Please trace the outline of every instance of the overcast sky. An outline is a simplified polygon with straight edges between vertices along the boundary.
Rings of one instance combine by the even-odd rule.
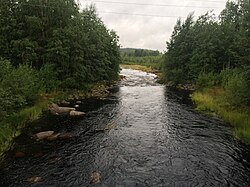
[[[197,17],[213,9],[217,16],[225,6],[226,0],[152,0],[78,0],[84,8],[86,5],[95,4],[99,15],[101,17],[108,29],[112,29],[116,31],[120,38],[120,43],[122,47],[156,49],[160,51],[164,51],[166,47],[166,41],[168,41],[173,30],[175,24],[178,17],[185,19],[187,15],[191,12]],[[132,14],[149,15],[149,16],[130,15]],[[164,17],[158,17],[155,15],[162,16]],[[120,13],[126,13],[124,14],[118,14]]]

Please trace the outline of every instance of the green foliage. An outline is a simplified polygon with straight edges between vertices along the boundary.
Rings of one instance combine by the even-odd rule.
[[[245,106],[250,106],[250,91],[249,93],[250,88],[250,84],[247,78],[247,75],[245,71],[239,69],[235,69],[233,70],[227,70],[222,74],[223,76],[223,83],[225,90],[225,96],[227,100],[231,105],[238,106],[247,105]]]
[[[95,8],[91,6],[80,11],[80,7],[75,0],[1,0],[0,3],[0,111],[0,155],[10,147],[12,141],[22,124],[30,120],[37,119],[42,112],[44,106],[40,107],[36,103],[38,96],[46,92],[52,92],[59,89],[63,89],[67,91],[71,89],[83,90],[100,81],[113,80],[118,79],[119,66],[121,59],[119,49],[119,38],[114,31],[108,30],[102,21],[97,15]],[[25,107],[36,104],[30,108]]]
[[[10,60],[11,64],[17,66],[21,64],[29,64],[37,70],[41,69],[41,74],[43,81],[42,85],[46,87],[44,91],[49,91],[56,88],[58,83],[51,80],[43,79],[50,76],[48,74],[50,70],[48,67],[43,68],[44,65],[50,64],[53,66],[55,75],[50,74],[54,80],[58,80],[62,82],[61,86],[64,88],[73,88],[80,89],[84,88],[84,84],[96,82],[104,80],[113,80],[118,78],[119,65],[121,61],[119,50],[119,38],[114,31],[108,30],[102,21],[97,15],[95,7],[91,6],[79,11],[79,7],[74,0],[56,0],[42,1],[32,0],[28,1],[24,0],[9,0],[1,2],[0,11],[0,56]]]
[[[57,77],[57,72],[55,68],[55,65],[51,64],[45,64],[40,70],[38,73],[38,75],[40,90],[42,92],[50,92],[55,90],[59,87],[60,83],[60,82]]]
[[[131,56],[135,57],[139,57],[154,56],[158,56],[162,54],[157,50],[142,49],[126,48],[121,48],[120,51],[122,57],[126,56],[131,57]]]
[[[35,106],[29,107],[26,108],[10,116],[2,121],[0,121],[0,160],[2,157],[4,152],[8,151],[12,145],[12,142],[14,138],[21,134],[21,128],[23,128],[27,122],[33,121],[38,119],[41,115],[44,109],[46,109],[48,104],[48,101],[43,101],[43,100],[36,103]]]
[[[159,56],[146,56],[142,57],[130,56],[122,56],[122,63],[124,64],[131,65],[135,64],[144,66],[151,67],[156,70],[161,70],[162,68],[162,62],[163,60],[162,55],[157,55]]]
[[[186,62],[190,61],[191,56],[193,47],[194,37],[192,37],[191,32],[194,23],[193,18],[193,14],[190,14],[185,21],[185,22],[182,23],[180,19],[178,19],[173,32],[171,38],[169,42],[167,42],[167,47],[168,51],[165,55],[165,57],[164,70],[167,81],[171,82],[175,85],[184,83],[189,80],[188,66]]]
[[[38,81],[36,71],[31,68],[27,65],[20,65],[16,68],[13,67],[9,61],[4,60],[0,60],[0,73],[1,77],[0,82],[0,111],[1,115],[10,113],[16,111],[17,109],[32,103],[35,99],[38,92]]]
[[[206,89],[202,91],[193,93],[192,95],[192,99],[194,100],[197,105],[197,110],[201,110],[209,113],[214,115],[215,114],[217,115],[227,122],[235,126],[235,135],[246,143],[250,144],[250,118],[249,111],[245,110],[244,106],[243,108],[237,107],[237,110],[233,107],[231,107],[228,100],[225,101],[223,98],[225,97],[225,93],[223,90],[219,90],[214,88],[212,89]]]
[[[220,13],[220,20],[217,19],[213,13],[207,13],[201,16],[195,22],[191,13],[184,22],[178,19],[169,42],[167,42],[167,50],[164,56],[164,72],[166,80],[173,83],[173,85],[184,84],[197,84],[201,87],[209,87],[222,84],[226,91],[226,95],[233,105],[249,105],[249,85],[250,79],[249,72],[245,69],[249,69],[250,59],[250,34],[249,30],[250,10],[250,4],[249,0],[242,0],[238,2],[231,1],[227,2],[225,9]]]
[[[209,73],[200,73],[197,79],[196,80],[196,84],[200,87],[204,88],[208,88],[218,85],[220,83],[219,79],[220,81],[219,75],[211,72]]]

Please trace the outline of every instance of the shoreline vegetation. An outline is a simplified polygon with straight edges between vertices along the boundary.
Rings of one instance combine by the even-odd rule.
[[[76,99],[94,96],[101,97],[108,92],[107,87],[109,82],[115,81],[119,79],[119,65],[121,62],[119,38],[114,30],[109,30],[104,23],[98,16],[96,9],[93,5],[87,6],[82,9],[79,4],[74,0],[25,1],[19,0],[13,1],[0,1],[0,95],[0,156],[12,146],[12,140],[20,134],[23,127],[28,123],[39,118],[44,110],[47,110],[48,104],[55,103],[64,99]],[[77,110],[74,115],[80,114]]]
[[[82,100],[90,98],[101,98],[106,97],[109,93],[109,89],[114,85],[115,81],[109,82],[100,82],[92,85],[88,90],[82,91],[78,90],[68,91],[55,92],[43,94],[41,94],[33,106],[26,107],[15,113],[7,117],[7,118],[0,122],[0,161],[3,159],[6,152],[12,149],[13,144],[13,140],[21,134],[23,129],[30,125],[33,122],[39,119],[43,114],[45,112],[49,110],[49,106],[53,103],[60,103],[65,101]]]
[[[210,88],[201,90],[202,91],[196,90],[191,96],[192,100],[194,101],[197,106],[195,110],[200,111],[208,114],[214,116],[214,115],[220,118],[227,123],[229,123],[234,129],[234,133],[236,137],[236,138],[249,145],[250,145],[250,108],[248,107],[236,107],[230,104],[225,98],[225,91],[223,88],[215,87],[214,88]]]
[[[250,112],[250,57],[249,53],[250,47],[250,32],[249,28],[250,18],[250,4],[249,0],[234,1],[227,1],[225,7],[217,17],[212,11],[204,14],[195,19],[193,13],[189,14],[185,20],[179,18],[176,23],[171,36],[167,44],[166,51],[163,56],[163,60],[162,69],[165,81],[170,85],[176,87],[180,86],[189,89],[187,85],[194,86],[195,91],[192,96],[193,101],[197,104],[197,110],[208,112],[213,115],[216,113],[220,118],[234,126],[235,136],[247,144],[250,144],[250,124],[249,120]]]

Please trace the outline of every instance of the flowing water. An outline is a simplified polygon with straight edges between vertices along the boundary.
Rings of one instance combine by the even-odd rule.
[[[46,115],[41,120],[25,131],[25,133],[17,139],[14,151],[21,151],[25,153],[25,157],[19,158],[13,157],[13,151],[9,154],[3,165],[0,175],[0,186],[30,186],[26,179],[33,176],[41,176],[41,182],[32,186],[105,186],[109,187],[156,186],[246,186],[250,186],[250,152],[248,147],[238,142],[234,137],[231,128],[220,120],[203,115],[195,111],[187,92],[172,90],[156,83],[156,75],[128,69],[123,69],[121,73],[127,77],[118,84],[117,91],[108,98],[85,100],[79,108],[87,113],[84,117],[75,119]],[[43,130],[52,130],[63,133],[70,133],[73,138],[62,140],[37,142],[32,138],[32,134]],[[90,177],[93,172],[100,173],[100,184],[90,184]]]

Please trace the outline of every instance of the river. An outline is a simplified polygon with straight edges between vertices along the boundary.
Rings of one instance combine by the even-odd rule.
[[[24,134],[17,138],[14,150],[10,152],[3,164],[0,174],[0,186],[91,186],[118,187],[147,186],[151,187],[158,186],[238,186],[242,187],[250,185],[250,154],[249,147],[242,144],[234,138],[232,128],[218,119],[196,112],[187,92],[169,89],[162,85],[156,83],[156,75],[135,70],[123,69],[120,73],[127,77],[119,83],[117,91],[107,98],[85,100],[80,106],[80,110],[86,112],[86,116],[75,119],[54,116],[47,114],[40,120],[25,130]],[[63,133],[70,133],[72,138],[63,140],[38,142],[32,138],[32,134],[43,130],[52,130]],[[100,184],[90,184],[90,177],[93,172],[100,174]],[[41,182],[31,185],[25,180],[33,176],[40,176]],[[25,156],[21,158],[15,158],[13,155],[15,151],[25,152]]]

